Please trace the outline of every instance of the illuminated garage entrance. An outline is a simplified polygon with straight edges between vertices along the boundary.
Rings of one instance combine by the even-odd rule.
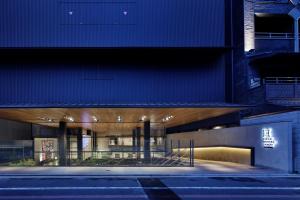
[[[166,129],[188,123],[215,117],[238,111],[240,108],[228,108],[224,107],[222,108],[107,108],[69,108],[13,109],[4,109],[0,110],[0,117],[11,125],[1,130],[9,129],[9,134],[2,133],[1,140],[1,154],[10,155],[1,161],[3,165],[12,165],[55,166],[59,165],[64,166],[159,166],[190,166],[193,164],[192,159],[194,151],[192,150],[193,140],[186,141],[184,145],[190,147],[178,153],[167,148]]]

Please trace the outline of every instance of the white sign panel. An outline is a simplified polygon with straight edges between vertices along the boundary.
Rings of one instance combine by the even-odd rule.
[[[263,128],[262,131],[262,139],[264,148],[275,148],[278,143],[278,142],[274,136],[273,133],[273,129],[271,128]]]

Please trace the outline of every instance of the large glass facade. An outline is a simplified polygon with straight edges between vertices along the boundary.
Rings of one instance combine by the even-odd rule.
[[[0,145],[0,162],[2,166],[100,166],[168,166],[168,163],[174,164],[180,157],[168,150],[166,145],[165,128],[163,124],[157,123],[150,123],[149,130],[149,135],[145,137],[145,130],[144,123],[111,123],[107,125],[99,123],[71,123],[66,123],[65,140],[62,141],[61,136],[60,128],[58,123],[38,124],[33,124],[31,130],[32,140],[28,140],[2,141]],[[64,149],[59,148],[62,142],[65,144]],[[63,155],[66,162],[62,164],[61,159]],[[184,164],[179,166],[186,166]]]

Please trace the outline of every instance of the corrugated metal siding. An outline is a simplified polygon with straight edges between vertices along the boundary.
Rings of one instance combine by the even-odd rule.
[[[224,63],[223,56],[212,63],[208,63],[192,67],[184,66],[169,68],[161,68],[145,66],[130,66],[90,65],[75,66],[62,64],[49,66],[41,65],[7,65],[6,69],[1,69],[0,78],[0,106],[5,107],[12,107],[16,106],[23,107],[63,107],[108,106],[137,105],[156,105],[165,106],[204,103],[224,103],[225,94]]]
[[[225,23],[225,11],[224,0],[114,0],[96,0],[92,1],[66,0],[0,0],[0,47],[190,47],[224,47]]]

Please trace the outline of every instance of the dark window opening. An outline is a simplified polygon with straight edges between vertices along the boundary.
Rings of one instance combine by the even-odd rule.
[[[292,33],[293,31],[293,20],[290,16],[286,15],[268,15],[256,14],[255,17],[255,30],[256,32],[275,33]]]

